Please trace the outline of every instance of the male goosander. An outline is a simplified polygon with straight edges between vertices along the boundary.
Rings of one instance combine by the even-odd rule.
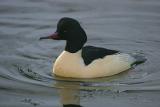
[[[40,40],[44,39],[65,40],[66,40],[66,44],[65,49],[59,56],[56,60],[53,67],[53,73],[58,76],[64,77],[79,78],[94,78],[107,76],[111,76],[127,70],[131,68],[133,65],[144,62],[145,58],[138,55],[133,55],[122,53],[119,52],[119,51],[102,48],[98,47],[90,46],[84,46],[87,40],[87,38],[86,34],[84,30],[81,26],[78,21],[72,18],[65,17],[61,19],[60,19],[57,25],[57,29],[55,33],[49,36],[45,37],[41,37]]]

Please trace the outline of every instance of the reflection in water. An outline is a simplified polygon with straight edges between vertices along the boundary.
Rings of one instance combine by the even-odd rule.
[[[60,97],[60,102],[63,106],[64,107],[83,107],[81,106],[80,105],[80,83],[76,82],[61,82],[57,81],[55,85],[58,89]]]

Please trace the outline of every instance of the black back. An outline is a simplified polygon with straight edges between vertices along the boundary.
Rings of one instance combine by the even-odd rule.
[[[91,63],[92,61],[96,59],[105,57],[105,56],[114,54],[119,52],[120,51],[106,49],[104,48],[97,47],[91,46],[86,46],[82,48],[82,57],[84,61],[85,64],[87,65]]]

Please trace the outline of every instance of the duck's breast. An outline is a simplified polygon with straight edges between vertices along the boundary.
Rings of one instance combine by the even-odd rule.
[[[53,67],[53,71],[56,75],[66,77],[68,77],[81,78],[83,74],[82,72],[85,67],[83,60],[81,57],[81,51],[79,51],[76,53],[70,53],[66,51],[63,51],[61,54],[56,60]]]

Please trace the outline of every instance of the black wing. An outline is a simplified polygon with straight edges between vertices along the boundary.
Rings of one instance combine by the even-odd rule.
[[[107,55],[111,55],[119,52],[120,51],[106,49],[104,48],[97,47],[91,46],[86,46],[82,48],[82,57],[84,61],[85,64],[87,65],[91,63],[92,61],[96,59],[105,57]]]

